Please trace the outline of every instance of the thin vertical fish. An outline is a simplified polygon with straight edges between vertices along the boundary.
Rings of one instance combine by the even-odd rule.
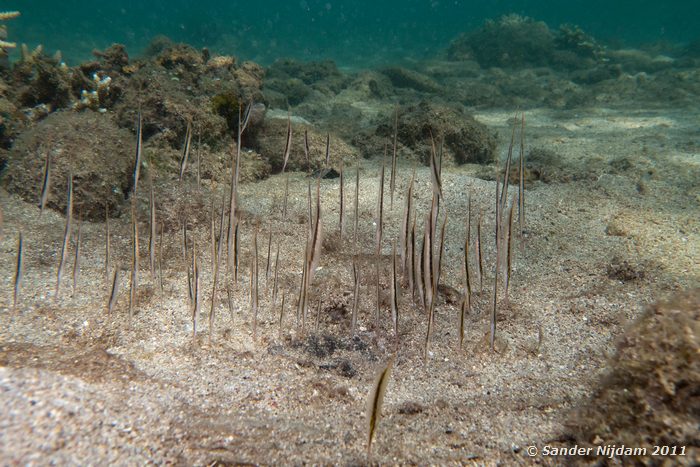
[[[326,143],[325,150],[325,167],[329,169],[330,161],[330,135],[331,134],[327,133]]]
[[[227,279],[226,283],[227,303],[230,315],[230,316],[232,323],[234,319],[233,308],[233,303],[231,289],[229,281]]]
[[[309,262],[309,286],[312,281],[321,255],[323,230],[322,228],[320,191],[320,178],[317,183],[316,204],[315,218],[313,224],[313,230],[310,238],[309,251],[310,255]]]
[[[305,129],[304,134],[304,152],[306,164],[308,173],[310,174],[311,170],[310,155],[310,151],[308,139],[308,131],[309,130]]]
[[[152,180],[151,178],[150,188],[149,205],[149,220],[150,218],[149,227],[149,242],[148,246],[149,258],[149,262],[152,278],[155,279],[156,263],[156,209],[154,192]]]
[[[320,298],[319,298],[317,306],[317,310],[315,324],[315,332],[318,332],[319,328],[320,319],[321,311],[321,307],[322,303]]]
[[[418,292],[418,304],[425,308],[425,296],[423,276],[423,264],[422,257],[424,245],[422,245],[417,249],[414,242],[414,284]],[[417,216],[414,212],[413,232],[414,240],[416,237],[417,232],[416,223],[416,218]],[[423,243],[425,242],[425,238],[423,235]],[[414,300],[415,302],[415,295]]]
[[[381,245],[383,233],[383,208],[384,204],[383,201],[384,189],[385,167],[385,163],[387,147],[385,145],[385,152],[384,157],[382,160],[382,165],[379,174],[379,188],[377,198],[377,212],[376,223],[377,221],[376,236],[375,253],[378,257],[381,253]]]
[[[240,226],[238,219],[236,219],[234,224],[233,241],[233,271],[234,283],[238,284],[239,271],[240,257],[240,244],[239,240]]]
[[[306,314],[307,298],[305,295],[307,276],[307,263],[306,259],[309,255],[305,252],[305,258],[303,264],[301,281],[299,290],[298,303],[296,314],[296,319],[297,325],[301,319],[301,333],[303,336],[305,329],[305,320]]]
[[[55,300],[58,300],[59,296],[60,284],[68,250],[72,226],[73,195],[73,182],[72,171],[68,178],[68,189],[66,215],[66,222],[60,259],[57,274],[57,280],[55,290]]]
[[[131,323],[133,316],[134,309],[136,305],[138,286],[139,253],[139,241],[138,222],[136,218],[136,197],[132,201],[131,217],[132,221],[132,262],[130,287],[129,310],[129,322]]]
[[[308,224],[309,228],[307,241],[305,245],[304,255],[302,263],[302,273],[300,290],[296,315],[296,320],[297,324],[301,321],[301,332],[304,333],[307,309],[308,298],[307,295],[308,294],[310,250],[310,244],[313,233],[313,220],[311,202],[311,192],[310,181],[308,187]]]
[[[503,183],[500,196],[500,211],[503,212],[506,208],[508,187],[508,183],[510,176],[510,171],[511,167],[514,143],[515,143],[515,136],[517,124],[517,114],[515,115],[513,125],[510,144],[509,145],[508,153],[506,161],[505,172]]]
[[[238,201],[237,191],[240,175],[240,167],[242,143],[242,136],[246,128],[249,121],[252,103],[247,105],[243,114],[240,105],[239,108],[238,127],[236,143],[235,161],[232,164],[232,173],[230,203],[229,214],[227,252],[227,269],[230,274],[234,268],[233,274],[236,284],[238,281],[238,253],[237,249],[238,221],[237,205]]]
[[[521,118],[520,148],[519,167],[519,185],[518,208],[518,220],[521,252],[524,248],[524,239],[523,235],[525,223],[525,154],[524,150],[525,126],[525,117],[523,112]]]
[[[227,272],[230,276],[233,272],[234,265],[233,264],[236,260],[234,250],[235,227],[237,216],[236,206],[237,202],[237,185],[236,187],[237,172],[236,168],[238,163],[237,161],[240,155],[238,148],[239,144],[237,142],[236,149],[236,154],[234,154],[236,161],[232,161],[231,176],[231,185],[229,207],[229,212],[227,234]],[[240,125],[240,112],[239,110],[239,127]],[[240,130],[239,132],[239,140],[240,138]]]
[[[111,314],[117,301],[119,290],[119,275],[118,277],[119,270],[119,266],[120,265],[116,264],[112,276],[112,281],[111,289],[108,301],[108,305],[107,310],[109,314]]]
[[[439,285],[439,281],[441,276],[441,272],[442,262],[444,250],[444,242],[446,231],[446,227],[448,219],[447,211],[445,211],[445,214],[441,228],[440,238],[440,242],[438,246],[437,266],[436,270],[433,275],[434,279],[434,288],[437,292]]]
[[[78,224],[76,243],[73,267],[73,295],[77,294],[77,289],[79,276],[80,266],[80,257],[82,238],[82,234],[81,229],[82,223],[79,217]]]
[[[193,270],[191,262],[187,267],[187,273],[186,271],[187,276],[188,288],[188,304],[190,308],[194,305],[194,291],[193,274]]]
[[[394,195],[396,180],[397,158],[397,151],[398,129],[398,106],[395,110],[394,132],[393,137],[392,161],[391,165],[390,188],[390,208],[393,212],[393,205]]]
[[[462,300],[460,312],[459,331],[459,347],[460,351],[463,348],[463,344],[465,332],[465,324],[466,314],[469,312],[471,304],[469,295],[466,293]]]
[[[480,210],[477,222],[477,233],[475,242],[475,246],[477,257],[479,275],[480,285],[480,291],[483,291],[483,260],[482,247],[481,236],[482,214],[483,212]]]
[[[224,235],[225,213],[225,201],[222,194],[220,215],[219,218],[218,247],[217,245],[217,259],[220,263],[223,256]]]
[[[212,273],[215,269],[217,260],[216,237],[215,230],[214,207],[214,201],[212,197],[210,205],[210,245],[211,267]]]
[[[213,214],[213,204],[212,207],[212,223],[211,227],[212,233],[212,245],[213,267],[212,271],[213,277],[210,312],[209,317],[209,343],[211,343],[214,332],[214,321],[216,306],[216,293],[218,282],[220,263],[220,258],[217,253],[215,234],[214,233],[215,228]]]
[[[163,277],[162,254],[162,250],[164,238],[164,225],[161,221],[160,228],[160,240],[158,244],[158,255],[159,287],[162,298],[163,290]]]
[[[201,188],[201,153],[200,155],[201,149],[201,131],[198,131],[198,136],[196,156],[197,170],[197,185],[198,189]]]
[[[275,260],[274,274],[273,283],[273,291],[272,298],[273,308],[276,304],[278,289],[278,281],[279,259],[279,253],[280,247],[278,242],[277,244]]]
[[[438,163],[437,158],[435,143],[431,132],[430,139],[431,137],[431,151],[430,160],[431,182],[432,186],[433,194],[439,198],[442,198],[441,170],[441,164]]]
[[[412,225],[409,232],[408,250],[407,255],[407,267],[406,274],[408,282],[408,287],[411,292],[411,296],[412,300],[415,300],[415,285],[414,281],[415,273],[415,249],[416,227],[416,217],[414,211],[413,216]]]
[[[396,249],[396,243],[394,240],[392,251],[392,269],[391,292],[391,307],[392,321],[397,347],[399,340],[399,331],[398,324],[399,326],[398,305],[399,307],[398,298],[398,285],[396,261],[397,260]]]
[[[367,450],[368,462],[371,457],[371,449],[373,440],[375,436],[380,418],[383,401],[394,361],[393,357],[382,370],[378,374],[368,396],[368,413],[367,418],[368,422],[368,433]]]
[[[464,269],[463,269],[465,280],[465,294],[471,297],[472,288],[471,281],[469,252],[471,233],[471,196],[469,196],[467,206],[467,221],[465,238],[464,247]]]
[[[433,254],[433,243],[431,235],[432,230],[431,221],[432,217],[429,212],[426,217],[424,228],[423,246],[422,255],[422,270],[424,298],[424,308],[427,314],[433,300],[432,274]]]
[[[271,248],[272,232],[272,228],[270,225],[270,228],[268,238],[267,258],[266,265],[265,278],[266,290],[268,290],[268,285],[269,279],[271,272]]]
[[[515,194],[512,199],[508,214],[508,220],[507,233],[505,237],[506,241],[506,262],[505,294],[504,299],[506,307],[509,302],[509,288],[512,266],[512,235],[515,199]]]
[[[250,275],[251,279],[250,290],[250,298],[253,321],[253,341],[257,341],[257,325],[258,303],[258,260],[257,231],[257,226],[253,233],[252,248],[253,254],[251,264],[251,271]]]
[[[14,281],[13,308],[16,308],[19,302],[20,294],[21,283],[23,274],[23,235],[21,231],[19,233],[17,251],[17,257],[15,274]]]
[[[408,244],[410,225],[410,215],[412,208],[413,187],[415,178],[415,167],[407,190],[402,223],[400,242],[400,250],[401,268],[405,276],[408,256]]]
[[[50,190],[51,172],[52,172],[51,155],[50,157],[51,151],[47,150],[46,155],[46,159],[45,164],[43,181],[39,207],[40,207],[40,217],[43,212],[46,206]]]
[[[342,244],[343,233],[344,217],[344,161],[341,157],[340,166],[340,177],[339,184],[340,182],[339,203],[339,207],[340,211],[339,216],[339,240]]]
[[[380,256],[375,254],[375,268],[376,272],[375,276],[376,280],[376,285],[375,289],[376,293],[375,299],[376,298],[375,320],[377,325],[379,325],[381,309],[381,291],[382,289],[380,285]]]
[[[495,337],[496,331],[497,309],[498,291],[499,275],[501,252],[500,231],[501,233],[501,214],[499,208],[499,188],[498,177],[496,183],[496,227],[495,232],[496,254],[496,263],[494,281],[493,300],[490,318],[490,336],[489,343],[491,351],[495,351]]]
[[[280,340],[281,339],[283,334],[283,323],[285,307],[286,296],[285,292],[282,297],[282,301],[280,309],[279,324],[279,332],[278,336]]]
[[[183,221],[182,228],[182,247],[181,249],[183,260],[186,264],[187,261],[188,251],[187,226],[187,220],[186,217]]]
[[[191,146],[192,132],[192,124],[191,120],[188,120],[187,125],[185,140],[183,147],[182,154],[180,161],[179,174],[179,181],[182,182],[183,180],[187,165]]]
[[[305,318],[308,306],[308,291],[313,280],[314,272],[320,257],[322,241],[321,239],[322,233],[321,208],[320,197],[320,178],[317,183],[316,210],[313,220],[310,224],[309,236],[306,244],[304,268],[302,274],[302,283],[300,291],[299,307],[297,313],[302,316],[302,330],[305,323]]]
[[[434,230],[432,227],[432,214],[428,212],[425,224],[423,250],[423,279],[425,294],[425,311],[428,319],[426,335],[424,346],[424,358],[427,362],[429,351],[430,339],[432,334],[434,305],[436,300],[433,275],[434,271],[433,266],[434,262],[433,247],[433,240],[432,233]],[[437,197],[434,194],[433,199]]]
[[[469,261],[469,253],[471,229],[471,196],[469,196],[467,206],[467,222],[464,246],[463,271],[465,280],[464,287],[464,295],[462,301],[460,313],[459,332],[459,348],[463,349],[463,344],[465,329],[465,322],[466,314],[470,311],[471,305],[471,281]]]
[[[359,156],[356,162],[356,182],[355,187],[354,210],[354,218],[353,241],[353,250],[356,251],[359,219],[359,198],[360,176],[360,167]]]
[[[377,324],[379,324],[380,316],[381,297],[380,276],[380,266],[379,266],[381,251],[381,247],[383,232],[383,201],[384,189],[385,167],[385,163],[387,152],[387,145],[385,145],[384,156],[382,160],[382,164],[379,176],[379,188],[377,202],[377,215],[376,220],[377,224],[376,233],[375,258],[376,280],[376,306],[375,317]]]
[[[109,221],[109,206],[107,203],[105,206],[105,263],[105,280],[109,279],[110,266],[111,252],[111,235]]]
[[[354,336],[355,334],[357,322],[357,317],[359,305],[359,290],[360,286],[359,269],[357,266],[355,256],[353,256],[353,274],[354,284],[353,303],[351,323],[351,336]]]
[[[140,169],[142,158],[142,117],[140,109],[137,116],[136,131],[136,151],[132,183],[132,193],[134,196],[137,192],[138,184],[140,173]]]
[[[286,220],[287,218],[288,206],[289,184],[289,174],[287,174],[285,180],[285,190],[283,204],[283,219]]]
[[[193,324],[193,339],[196,339],[196,327],[199,317],[201,308],[200,281],[199,263],[197,257],[196,242],[193,241],[192,254],[193,285],[194,291],[193,290],[194,298],[192,310]]]
[[[288,113],[287,131],[286,138],[286,142],[283,157],[283,162],[282,173],[284,173],[287,165],[291,149],[292,137],[292,133],[291,116],[289,112]]]

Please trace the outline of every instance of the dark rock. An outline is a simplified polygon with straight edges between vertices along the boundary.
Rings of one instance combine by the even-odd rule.
[[[347,378],[353,378],[358,373],[350,361],[346,359],[343,359],[338,362],[337,370],[340,375]]]
[[[409,88],[417,91],[431,93],[437,93],[441,91],[441,86],[431,78],[418,72],[401,67],[391,67],[380,70],[382,71],[380,72],[389,78],[393,86],[400,88]],[[376,91],[379,91],[378,86]]]
[[[71,83],[71,77],[68,69],[62,67],[53,59],[42,54],[38,54],[16,65],[13,71],[13,80],[17,88],[15,92],[17,102],[19,107],[35,107],[41,105],[47,105],[50,111],[68,107],[72,100]]]
[[[129,57],[125,46],[121,44],[114,44],[103,51],[99,51],[97,50],[93,51],[93,55],[99,59],[102,71],[111,72],[117,71],[118,72],[123,72],[124,68],[129,64]]]
[[[312,335],[307,338],[306,345],[306,351],[318,358],[326,358],[332,356],[338,346],[338,339],[332,335],[325,334],[323,335]]]
[[[627,282],[645,278],[645,273],[643,269],[641,269],[639,265],[634,265],[625,260],[621,260],[620,258],[614,258],[611,263],[607,265],[607,277],[611,279]]]
[[[423,412],[426,408],[421,404],[414,401],[405,401],[399,405],[398,410],[397,408],[398,413],[408,415],[414,415]]]

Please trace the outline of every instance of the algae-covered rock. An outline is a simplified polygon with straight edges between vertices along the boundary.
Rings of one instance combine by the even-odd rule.
[[[389,67],[381,70],[381,73],[389,78],[393,86],[400,88],[409,88],[420,92],[433,93],[441,92],[441,86],[430,77],[416,71],[401,67]]]
[[[53,113],[33,127],[20,134],[9,153],[7,167],[3,179],[8,191],[18,194],[27,201],[38,204],[42,188],[44,169],[47,153],[51,156],[52,171],[48,207],[64,213],[66,208],[68,175],[72,170],[74,185],[74,212],[87,219],[96,220],[104,219],[105,205],[109,206],[110,215],[118,215],[124,203],[132,172],[135,149],[135,138],[130,132],[118,128],[108,116],[90,111],[79,113],[66,111]]]
[[[280,107],[296,106],[305,100],[308,95],[311,94],[311,88],[298,78],[290,77],[285,79],[275,78],[270,78],[265,81],[264,93],[268,101]],[[277,96],[283,96],[282,98]]]
[[[513,67],[547,65],[550,61],[554,49],[555,37],[547,25],[543,22],[513,14],[501,17],[497,20],[487,20],[481,28],[475,31],[464,34],[452,42],[448,51],[448,55],[452,60],[476,59],[482,67]]]
[[[408,149],[425,164],[429,164],[431,148],[431,134],[437,147],[443,140],[443,160],[457,164],[472,163],[486,164],[495,159],[496,137],[485,125],[477,121],[470,115],[459,109],[427,102],[422,103],[401,108],[398,113],[398,143]],[[393,137],[395,116],[392,114],[384,116],[375,133],[384,139]]]
[[[323,168],[325,164],[327,134],[317,130],[309,123],[295,119],[292,124],[292,144],[288,164],[286,170],[313,171]],[[287,116],[277,115],[266,118],[260,129],[256,132],[251,145],[271,164],[273,172],[278,172],[282,170],[284,152],[287,135]],[[349,145],[342,139],[334,134],[330,134],[330,168],[339,168],[340,160],[354,161],[358,154],[356,149]],[[310,163],[306,163],[304,151],[304,132],[308,132],[308,139]]]
[[[13,94],[19,107],[35,107],[41,105],[47,106],[50,111],[68,107],[72,100],[71,73],[69,69],[63,66],[54,58],[45,55],[40,50],[39,53],[32,54],[15,65],[12,74],[12,80],[14,84]]]
[[[157,55],[151,60],[130,65],[129,74],[112,74],[112,86],[121,89],[119,98],[110,109],[116,113],[118,125],[125,128],[133,128],[138,109],[141,109],[144,126],[144,136],[147,141],[155,137],[158,143],[171,148],[181,148],[184,143],[188,122],[192,122],[198,136],[206,143],[214,147],[221,147],[237,124],[237,105],[253,102],[262,102],[262,68],[251,62],[236,63],[233,57],[210,56],[209,52],[196,50],[188,46],[160,41],[154,51],[158,51]]]
[[[570,64],[576,67],[588,66],[592,66],[605,59],[605,50],[603,46],[598,43],[594,37],[586,33],[578,25],[564,24],[560,26],[555,38],[555,47],[558,52],[567,52],[577,58]]]
[[[497,20],[487,20],[481,28],[461,35],[452,42],[448,50],[448,57],[452,60],[476,60],[483,68],[498,67],[515,69],[525,67],[533,67],[548,66],[561,69],[579,69],[592,67],[606,60],[606,49],[590,35],[584,32],[579,26],[566,24],[560,26],[559,30],[553,31],[544,22],[513,14],[501,17]]]
[[[619,457],[620,461],[644,464],[652,462],[659,465],[665,462],[683,465],[695,465],[700,457],[700,430],[698,425],[700,411],[700,288],[677,295],[672,301],[651,305],[640,318],[628,328],[618,341],[617,352],[611,361],[610,370],[590,399],[585,405],[577,410],[571,423],[575,436],[574,442],[581,446],[611,445],[648,448],[646,455]],[[653,445],[686,447],[685,456],[671,455],[668,450],[652,457]]]
[[[338,93],[348,85],[350,79],[339,71],[335,63],[330,60],[306,63],[290,59],[281,59],[273,63],[267,70],[265,76],[264,91],[269,102],[279,107],[296,106],[312,95],[316,95],[329,97]],[[284,95],[285,101],[279,98]]]
[[[335,63],[331,60],[304,62],[291,59],[281,59],[273,63],[268,69],[266,75],[270,79],[286,79],[293,78],[298,79],[305,84],[311,86],[316,89],[322,91],[326,90],[331,93],[337,93],[346,86],[349,79],[340,72]]]

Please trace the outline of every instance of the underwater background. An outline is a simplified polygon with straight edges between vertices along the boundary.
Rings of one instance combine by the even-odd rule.
[[[152,1],[7,1],[0,6],[0,177],[0,465],[467,465],[700,465],[700,5],[700,1],[366,0]],[[591,449],[576,459],[566,449]]]
[[[23,15],[9,25],[11,37],[32,47],[42,43],[49,53],[60,49],[69,66],[91,58],[92,49],[103,49],[114,43],[123,43],[132,55],[139,55],[154,36],[165,35],[175,40],[267,64],[280,57],[291,57],[304,60],[333,59],[341,66],[350,67],[428,57],[445,48],[453,38],[461,32],[478,28],[486,19],[513,13],[543,21],[553,28],[568,23],[577,25],[600,41],[617,47],[689,42],[698,38],[700,27],[700,2],[692,0],[676,1],[642,1],[576,0],[553,2],[502,0],[461,1],[457,0],[351,1],[305,0],[216,1],[156,0],[148,3],[131,1],[97,2],[70,0],[59,2],[43,0],[30,2],[4,2],[3,10],[20,9]]]

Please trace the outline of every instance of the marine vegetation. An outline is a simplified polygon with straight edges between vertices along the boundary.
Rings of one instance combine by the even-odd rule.
[[[16,48],[16,43],[7,41],[7,31],[6,27],[3,23],[0,27],[0,49],[2,49],[2,53],[6,53],[5,49],[12,48]],[[5,11],[0,13],[0,21],[4,21],[15,18],[21,15],[19,11]]]

